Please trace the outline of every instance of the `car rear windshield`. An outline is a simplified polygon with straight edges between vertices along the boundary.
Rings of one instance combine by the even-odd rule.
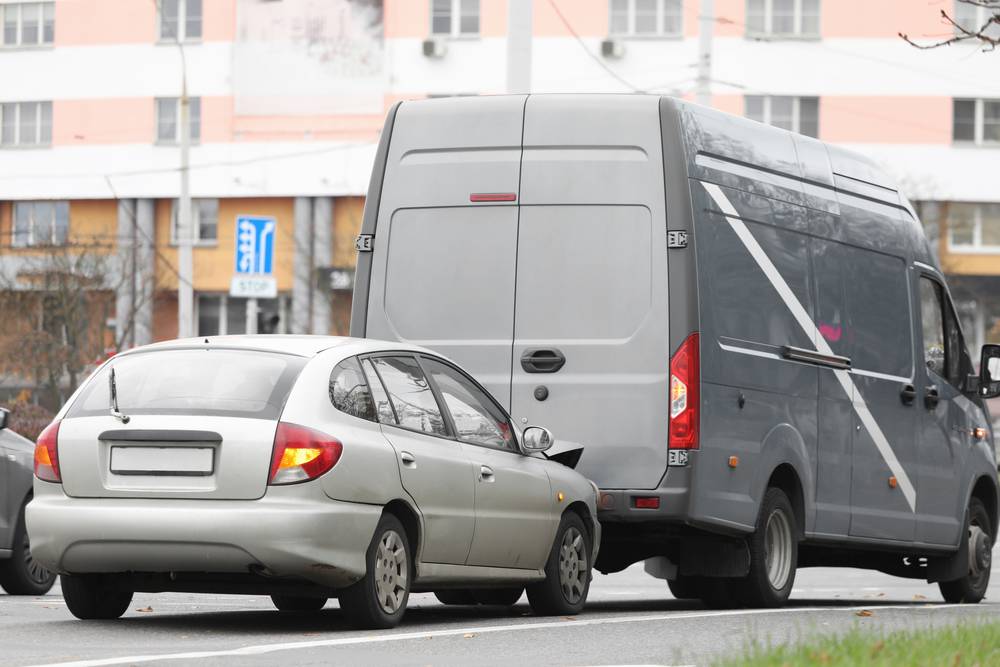
[[[124,355],[112,361],[92,377],[68,413],[68,417],[108,415],[110,407],[110,370],[114,367],[119,411],[127,415],[197,415],[230,416],[265,419],[277,419],[294,382],[307,360],[301,357],[270,352],[216,348],[212,349],[172,350],[153,351]]]

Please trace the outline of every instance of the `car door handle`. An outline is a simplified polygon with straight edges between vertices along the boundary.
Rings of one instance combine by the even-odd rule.
[[[900,394],[901,400],[903,404],[909,406],[914,404],[917,394],[915,387],[911,384],[907,384],[901,389]]]
[[[404,466],[412,468],[416,466],[416,459],[411,453],[406,451],[402,451],[399,456],[401,461]]]
[[[525,350],[521,358],[521,365],[524,371],[528,373],[554,373],[560,370],[564,365],[566,361],[565,355],[559,350],[554,348],[548,349],[537,349]]]
[[[940,401],[939,392],[937,386],[931,384],[927,389],[924,399],[925,406],[928,410],[932,410],[936,408]]]
[[[485,465],[481,465],[479,477],[479,481],[484,482],[491,483],[495,481],[495,475],[493,469]]]

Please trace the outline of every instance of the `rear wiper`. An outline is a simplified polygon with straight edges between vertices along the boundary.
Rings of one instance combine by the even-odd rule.
[[[113,365],[110,370],[109,380],[110,398],[110,405],[109,409],[112,416],[120,420],[123,424],[127,424],[130,420],[130,417],[119,411],[115,369]]]

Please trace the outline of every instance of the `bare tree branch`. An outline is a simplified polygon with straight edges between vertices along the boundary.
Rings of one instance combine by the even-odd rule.
[[[939,48],[962,42],[977,41],[983,45],[983,52],[989,52],[994,51],[1000,43],[1000,0],[957,0],[961,3],[990,10],[993,12],[978,29],[971,30],[959,23],[945,11],[941,10],[941,18],[955,31],[955,35],[947,39],[930,42],[918,42],[912,39],[907,33],[898,32],[898,36],[913,47],[923,50]]]

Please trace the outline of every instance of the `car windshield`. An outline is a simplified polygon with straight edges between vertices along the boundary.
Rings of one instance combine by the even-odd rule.
[[[109,372],[114,367],[119,411],[127,415],[208,415],[274,419],[278,417],[294,381],[307,360],[302,357],[268,352],[227,349],[154,351],[125,355],[112,361],[93,376],[68,413],[68,417],[107,415],[110,407]]]

